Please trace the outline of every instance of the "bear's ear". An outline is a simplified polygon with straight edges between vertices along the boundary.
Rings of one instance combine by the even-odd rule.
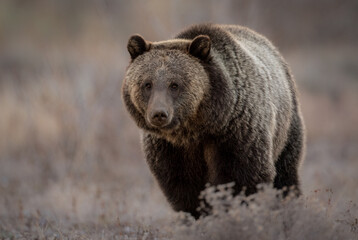
[[[139,35],[132,35],[128,41],[127,48],[129,53],[130,53],[132,60],[133,60],[137,57],[150,49],[150,43],[146,42],[143,37]]]
[[[211,41],[208,35],[200,35],[196,37],[195,37],[190,44],[188,50],[190,54],[202,60],[206,60],[209,55],[211,47]]]

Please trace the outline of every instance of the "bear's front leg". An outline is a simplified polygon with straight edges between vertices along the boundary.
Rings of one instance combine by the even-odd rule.
[[[250,143],[243,143],[236,139],[232,139],[222,143],[218,143],[214,141],[208,144],[204,148],[204,153],[205,159],[208,169],[208,179],[210,184],[215,185],[228,183],[233,181],[235,182],[234,193],[237,194],[241,192],[244,188],[246,189],[245,193],[248,195],[256,192],[257,190],[256,186],[260,183],[269,183],[273,182],[275,175],[275,169],[271,155],[269,142],[262,138]]]
[[[200,214],[196,211],[199,206],[199,196],[201,191],[205,188],[206,180],[206,173],[207,169],[203,157],[202,148],[198,147],[192,147],[191,149],[183,147],[178,147],[163,139],[150,134],[144,134],[143,139],[143,144],[147,162],[153,174],[156,178],[161,188],[169,202],[176,211],[182,211],[191,213],[194,217],[198,218]]]

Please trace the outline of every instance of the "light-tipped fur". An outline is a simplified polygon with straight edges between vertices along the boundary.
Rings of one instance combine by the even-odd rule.
[[[302,157],[304,145],[304,129],[294,80],[288,66],[276,49],[266,38],[242,26],[204,24],[190,27],[179,34],[172,40],[160,42],[146,42],[151,46],[138,55],[132,60],[127,70],[123,86],[123,97],[126,107],[137,124],[143,131],[143,146],[148,165],[156,178],[161,188],[174,209],[189,212],[197,218],[200,214],[196,210],[199,204],[198,196],[207,182],[213,185],[235,182],[234,193],[238,193],[245,187],[247,194],[255,193],[258,183],[272,182],[276,188],[293,187],[300,192],[298,170]],[[159,93],[170,103],[168,107],[171,119],[165,128],[153,128],[146,120],[149,103]]]

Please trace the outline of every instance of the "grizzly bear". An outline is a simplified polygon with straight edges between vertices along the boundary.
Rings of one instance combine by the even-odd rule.
[[[254,194],[258,183],[272,183],[278,190],[288,186],[300,192],[298,171],[303,154],[304,142],[304,128],[294,80],[287,64],[272,44],[264,37],[245,27],[230,25],[202,24],[192,26],[178,34],[174,39],[156,42],[149,42],[139,35],[130,36],[127,47],[131,57],[122,86],[122,93],[125,106],[136,123],[143,131],[142,140],[146,160],[161,189],[174,210],[188,212],[198,218],[199,195],[207,183],[214,185],[234,182],[234,194],[238,193],[244,189],[246,194]]]

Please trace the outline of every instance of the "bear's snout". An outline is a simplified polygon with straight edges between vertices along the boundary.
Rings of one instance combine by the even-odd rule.
[[[153,91],[148,104],[147,111],[146,119],[148,123],[154,127],[158,128],[162,128],[165,127],[171,123],[173,112],[172,105],[172,101],[165,90],[155,90],[157,91]]]
[[[168,111],[167,111],[164,109],[158,109],[154,110],[150,113],[149,118],[151,124],[157,127],[162,127],[168,124],[169,116]]]

